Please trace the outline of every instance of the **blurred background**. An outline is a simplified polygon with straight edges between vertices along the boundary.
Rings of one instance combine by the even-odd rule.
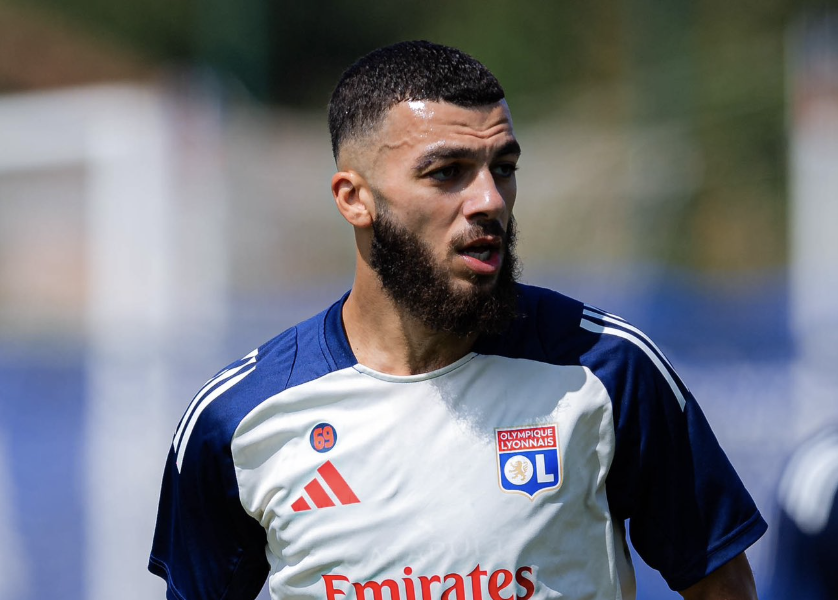
[[[789,451],[838,414],[838,4],[800,1],[630,0],[559,2],[321,0],[315,4],[277,0],[148,0],[0,0],[0,600],[96,600],[164,598],[164,584],[145,571],[163,466],[176,422],[199,386],[219,368],[330,303],[351,285],[353,234],[333,207],[328,183],[334,168],[324,116],[329,93],[343,69],[366,51],[397,40],[423,38],[460,47],[491,67],[504,86],[523,148],[516,208],[525,281],[565,292],[627,318],[655,338],[695,393],[731,459],[771,525],[777,512],[775,489]],[[776,528],[749,552],[764,599],[771,579]],[[639,563],[639,598],[677,598],[654,573]]]

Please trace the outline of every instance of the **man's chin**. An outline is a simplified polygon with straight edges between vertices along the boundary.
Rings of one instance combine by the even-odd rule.
[[[469,273],[461,277],[452,277],[450,281],[451,289],[456,292],[467,294],[477,291],[482,292],[491,292],[497,287],[499,278],[497,274],[487,275]]]
[[[497,266],[485,261],[484,268],[473,265],[459,257],[435,258],[433,252],[423,241],[393,220],[382,210],[373,225],[373,236],[369,263],[379,276],[383,289],[399,307],[432,330],[451,333],[463,337],[476,333],[497,333],[516,315],[517,301],[514,284],[516,273],[511,222],[507,247],[498,252],[503,259]]]

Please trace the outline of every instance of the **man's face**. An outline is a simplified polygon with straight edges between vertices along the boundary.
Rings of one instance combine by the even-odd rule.
[[[435,331],[444,331],[463,337],[476,333],[501,333],[517,314],[517,296],[515,288],[517,261],[514,251],[515,240],[514,219],[510,219],[506,233],[488,222],[474,227],[473,236],[498,235],[503,239],[502,248],[504,259],[493,283],[488,284],[476,279],[474,285],[465,288],[452,285],[452,276],[434,258],[429,246],[393,219],[383,203],[385,199],[377,195],[376,203],[381,207],[373,224],[373,237],[370,253],[370,264],[378,275],[383,288],[398,304],[427,327]]]
[[[498,331],[515,313],[514,283],[516,263],[511,243],[512,211],[516,193],[515,168],[519,152],[505,102],[469,110],[446,103],[415,102],[396,105],[382,125],[369,176],[375,197],[376,212],[370,261],[388,293],[401,305],[432,328],[464,335],[479,331]]]

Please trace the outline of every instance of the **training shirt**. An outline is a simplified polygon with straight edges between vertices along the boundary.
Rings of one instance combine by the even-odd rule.
[[[197,393],[176,430],[164,477],[149,569],[167,580],[169,600],[254,599],[268,575],[271,595],[276,600],[427,600],[632,599],[636,593],[623,522],[630,520],[630,537],[638,553],[676,589],[685,589],[744,550],[764,533],[767,526],[716,440],[693,397],[664,356],[644,334],[621,319],[546,289],[519,285],[520,316],[504,335],[481,338],[469,354],[442,369],[420,375],[392,376],[356,363],[340,318],[345,297],[320,314],[288,330],[219,373]]]

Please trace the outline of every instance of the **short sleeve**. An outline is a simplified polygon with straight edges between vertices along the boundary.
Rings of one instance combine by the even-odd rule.
[[[718,442],[698,404],[659,349],[639,331],[627,325],[610,325],[627,335],[603,336],[593,361],[612,398],[615,423],[615,455],[606,485],[612,515],[619,520],[628,520],[630,538],[641,559],[660,572],[672,590],[686,589],[739,554],[756,541],[767,530],[767,525]]]
[[[165,467],[156,526],[148,570],[167,580],[167,600],[254,600],[267,578],[266,534],[259,522],[245,512],[239,499],[238,488],[224,419],[224,404],[217,401],[200,416],[182,451],[181,465],[178,465],[178,452],[173,444]]]

